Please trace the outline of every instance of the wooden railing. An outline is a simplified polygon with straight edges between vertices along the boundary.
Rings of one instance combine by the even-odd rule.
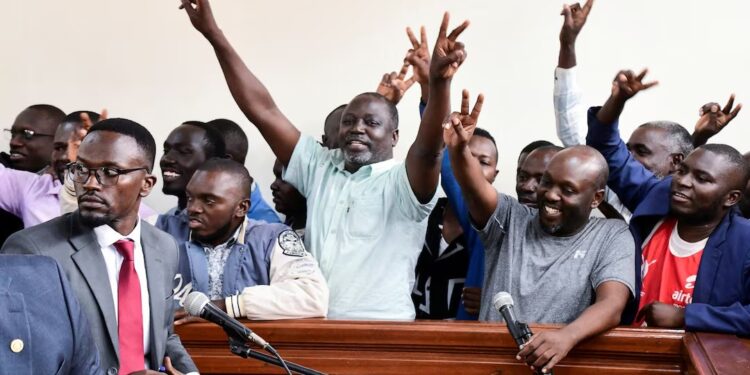
[[[274,346],[285,359],[326,373],[341,374],[531,374],[529,368],[515,359],[517,349],[504,324],[491,323],[428,321],[405,322],[308,320],[288,320],[268,322],[244,322]],[[685,333],[677,330],[618,328],[579,344],[554,370],[555,374],[676,374],[680,373],[703,374],[750,374],[750,341],[726,335]],[[284,373],[274,367],[255,360],[242,359],[230,353],[225,333],[217,326],[209,323],[197,323],[178,327],[177,332],[203,374],[275,374]],[[557,329],[554,325],[532,325],[532,332]]]

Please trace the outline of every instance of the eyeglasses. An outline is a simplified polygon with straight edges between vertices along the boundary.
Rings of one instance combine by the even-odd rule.
[[[94,169],[89,168],[77,163],[71,163],[66,166],[72,180],[77,183],[86,183],[89,179],[92,173],[93,173],[98,183],[103,186],[111,186],[117,184],[120,175],[126,174],[141,170],[148,170],[148,168],[144,167],[129,169],[122,169],[111,167],[102,167]]]
[[[53,134],[45,134],[36,132],[32,130],[26,129],[19,130],[9,129],[3,129],[4,134],[8,135],[12,139],[19,135],[25,140],[30,140],[36,137],[44,136],[53,137]]]

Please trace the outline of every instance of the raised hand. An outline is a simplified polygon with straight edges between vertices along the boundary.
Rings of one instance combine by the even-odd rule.
[[[706,143],[708,139],[719,133],[725,127],[735,118],[742,108],[742,104],[738,104],[734,107],[735,94],[732,94],[722,110],[720,105],[714,102],[708,103],[702,106],[699,113],[700,117],[695,126],[693,134],[694,145],[697,147]]]
[[[579,2],[571,5],[564,5],[561,13],[564,17],[564,21],[559,36],[561,44],[567,45],[571,45],[575,44],[576,38],[585,24],[594,2],[594,0],[588,0],[582,8]]]
[[[208,0],[181,0],[181,4],[180,8],[185,10],[194,28],[207,37],[215,32],[219,31],[219,29],[212,12],[210,4]]]
[[[376,92],[382,95],[395,105],[398,104],[407,90],[414,84],[416,80],[415,75],[413,75],[408,79],[405,78],[411,64],[405,59],[402,67],[399,73],[393,72],[384,74],[376,90]]]
[[[447,30],[449,22],[449,12],[444,13],[437,40],[434,48],[430,66],[430,74],[431,78],[440,79],[451,79],[461,65],[465,60],[467,55],[463,43],[457,41],[458,36],[469,26],[469,20],[465,21],[460,25],[447,34]]]
[[[443,139],[447,146],[454,150],[457,150],[467,146],[470,139],[477,125],[479,116],[483,105],[484,98],[483,93],[479,95],[473,109],[469,112],[470,105],[469,98],[469,94],[468,90],[463,90],[462,95],[462,103],[460,112],[453,112],[448,116],[443,124]]]
[[[77,158],[78,150],[83,139],[88,133],[89,130],[94,124],[87,113],[83,112],[80,116],[82,127],[71,133],[67,141],[67,156],[69,161],[74,162]],[[98,122],[108,119],[108,113],[106,109],[102,109]]]
[[[421,85],[427,85],[429,81],[430,62],[431,58],[428,45],[425,27],[421,25],[420,30],[420,40],[418,41],[410,28],[407,27],[406,31],[413,48],[409,50],[406,56],[406,60],[412,65],[415,79]]]
[[[614,98],[624,102],[631,98],[641,91],[646,90],[658,84],[658,81],[644,82],[643,81],[649,69],[644,69],[637,76],[632,70],[624,70],[619,72],[613,81],[611,95]]]

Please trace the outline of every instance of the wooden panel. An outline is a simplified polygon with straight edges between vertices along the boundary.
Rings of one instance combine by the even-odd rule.
[[[269,322],[244,322],[273,345],[285,359],[330,374],[490,374],[531,373],[527,367],[515,359],[517,349],[504,324],[471,322],[438,322],[428,321],[406,322],[340,321],[316,320],[288,320]],[[555,369],[555,374],[674,374],[683,372],[686,368],[683,352],[683,331],[630,328],[619,328],[580,344]],[[240,359],[229,352],[224,331],[208,322],[177,327],[177,332],[203,374],[264,374],[283,373],[259,361]],[[534,332],[559,328],[553,325],[531,326]]]
[[[685,352],[685,360],[688,365],[688,374],[708,375],[719,374],[750,374],[750,340],[746,339],[740,339],[734,336],[710,333],[687,333],[684,338]]]

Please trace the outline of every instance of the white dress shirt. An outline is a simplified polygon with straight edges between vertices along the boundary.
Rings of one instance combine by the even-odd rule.
[[[102,252],[106,266],[113,298],[115,317],[118,320],[118,284],[120,269],[123,262],[124,258],[114,247],[114,243],[122,239],[131,239],[134,243],[134,263],[136,272],[140,283],[143,329],[144,361],[146,370],[150,367],[147,359],[150,348],[150,309],[148,285],[143,250],[141,244],[141,225],[139,220],[132,232],[127,235],[120,234],[111,227],[107,225],[99,226],[93,229]]]

